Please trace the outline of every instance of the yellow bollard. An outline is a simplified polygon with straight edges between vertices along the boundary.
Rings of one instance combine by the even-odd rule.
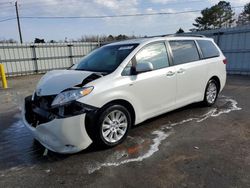
[[[0,71],[2,80],[2,84],[4,89],[8,88],[7,83],[6,77],[4,69],[4,65],[2,64],[0,64]]]

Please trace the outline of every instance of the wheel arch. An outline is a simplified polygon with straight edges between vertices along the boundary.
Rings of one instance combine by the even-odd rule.
[[[218,85],[216,86],[218,86],[218,90],[220,93],[221,88],[221,84],[220,80],[218,76],[213,76],[207,81],[209,82],[211,80],[215,80],[216,81]]]
[[[129,112],[131,116],[132,124],[133,125],[135,124],[136,116],[135,110],[132,104],[126,100],[122,99],[116,99],[114,100],[113,100],[103,105],[101,108],[102,109],[110,105],[114,104],[118,104],[124,106]]]

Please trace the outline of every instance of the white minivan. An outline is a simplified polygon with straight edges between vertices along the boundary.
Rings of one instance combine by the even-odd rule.
[[[86,148],[93,142],[108,147],[120,144],[126,137],[131,126],[136,125],[148,119],[195,102],[203,101],[205,105],[210,106],[214,104],[219,93],[224,87],[226,80],[226,59],[212,39],[199,36],[165,36],[130,40],[109,44],[96,49],[73,66],[66,70],[58,70],[50,71],[41,78],[32,96],[26,97],[23,113],[23,120],[25,124],[39,142],[50,150],[61,153],[76,153]]]

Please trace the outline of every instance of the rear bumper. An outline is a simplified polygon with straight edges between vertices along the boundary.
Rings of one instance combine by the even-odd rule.
[[[225,70],[224,74],[222,74],[222,76],[220,78],[220,82],[221,86],[220,84],[221,88],[220,86],[220,93],[222,91],[225,86],[227,78],[227,74]]]
[[[87,148],[92,142],[86,130],[85,121],[86,113],[70,117],[57,119],[56,118],[48,122],[44,123],[34,126],[26,120],[26,112],[25,107],[22,110],[23,121],[26,126],[31,132],[34,136],[36,140],[37,140],[44,146],[50,150],[59,153],[75,153]]]

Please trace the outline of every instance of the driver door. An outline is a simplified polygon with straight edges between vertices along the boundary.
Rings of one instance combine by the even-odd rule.
[[[155,42],[157,43],[152,43],[144,47],[137,53],[133,59],[135,64],[146,63],[151,63],[153,66],[153,70],[151,71],[139,73],[129,76],[130,83],[129,92],[135,96],[140,112],[141,119],[147,119],[161,114],[170,110],[174,108],[175,104],[176,86],[176,72],[174,67],[169,67],[169,61],[168,54],[166,48],[165,42]]]

